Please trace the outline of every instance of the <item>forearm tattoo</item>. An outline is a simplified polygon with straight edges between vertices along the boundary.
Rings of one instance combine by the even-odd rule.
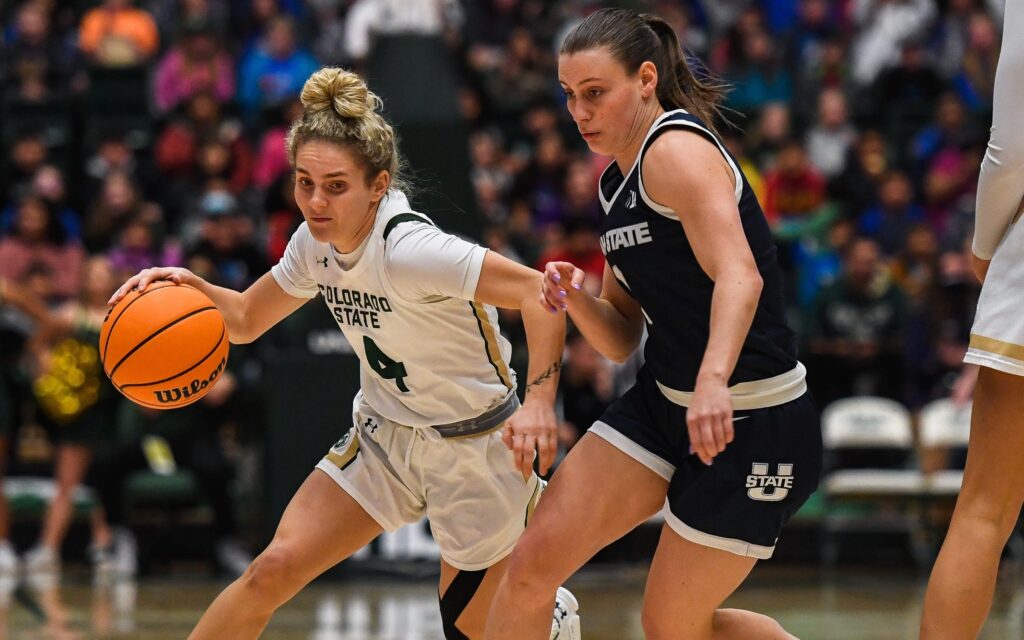
[[[556,375],[561,370],[561,362],[555,362],[532,381],[528,385],[526,389],[527,395],[531,390],[531,389],[542,384],[550,378]]]

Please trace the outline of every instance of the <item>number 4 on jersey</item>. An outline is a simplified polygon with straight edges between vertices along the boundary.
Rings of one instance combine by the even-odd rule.
[[[410,392],[404,381],[407,373],[403,363],[394,361],[382,351],[370,337],[364,335],[363,342],[365,355],[370,368],[382,378],[387,379],[394,379],[398,388],[403,392]]]

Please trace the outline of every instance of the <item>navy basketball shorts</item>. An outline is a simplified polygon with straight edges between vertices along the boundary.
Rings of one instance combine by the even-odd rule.
[[[692,542],[744,556],[765,559],[770,558],[783,524],[799,509],[818,486],[822,464],[822,441],[819,413],[809,392],[788,403],[765,408],[734,412],[734,440],[707,466],[690,450],[685,407],[673,403],[661,393],[651,373],[642,368],[636,384],[615,402],[589,430],[670,482],[663,517],[675,533]]]

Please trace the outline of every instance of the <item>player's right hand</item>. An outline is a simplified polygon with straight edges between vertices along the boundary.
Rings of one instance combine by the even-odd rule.
[[[582,286],[585,279],[585,272],[569,262],[548,262],[545,267],[539,300],[542,307],[554,313],[568,309],[568,304],[571,299],[582,292]]]
[[[177,284],[189,284],[194,285],[200,279],[189,270],[178,267],[157,267],[145,269],[130,278],[113,294],[108,302],[110,306],[114,305],[132,290],[143,291],[150,283],[161,280],[168,280]]]

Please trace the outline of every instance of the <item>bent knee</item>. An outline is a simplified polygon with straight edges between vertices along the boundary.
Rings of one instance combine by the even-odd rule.
[[[257,596],[266,596],[289,591],[296,579],[298,565],[294,552],[285,545],[272,545],[254,559],[240,579],[246,590]]]
[[[550,547],[536,536],[523,536],[513,551],[506,571],[507,581],[510,587],[517,590],[521,589],[538,590],[553,595],[558,586],[568,577],[559,565],[557,555],[551,552]]]

